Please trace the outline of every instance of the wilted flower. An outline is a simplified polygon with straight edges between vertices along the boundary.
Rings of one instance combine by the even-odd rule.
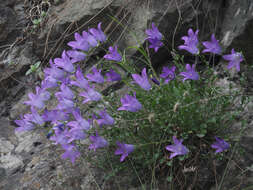
[[[233,68],[234,66],[239,73],[240,69],[240,62],[244,61],[243,60],[243,57],[241,53],[233,51],[235,50],[233,48],[231,51],[231,54],[227,55],[224,55],[223,58],[224,59],[228,61],[229,61],[229,63],[227,67],[229,69]]]
[[[104,78],[101,74],[101,69],[99,70],[98,71],[96,67],[93,67],[92,70],[93,74],[87,74],[86,76],[90,81],[98,83],[102,83],[104,82]]]
[[[93,149],[95,152],[97,148],[102,148],[108,146],[108,143],[103,137],[99,136],[97,132],[96,131],[96,136],[90,136],[90,140],[92,143],[91,145],[90,143],[89,149]]]
[[[204,48],[207,48],[202,51],[203,53],[208,52],[216,54],[221,54],[221,48],[219,44],[218,39],[217,41],[214,34],[212,34],[210,43],[209,41],[202,42],[202,44],[206,47]]]
[[[197,46],[198,46],[198,36],[197,36],[199,31],[197,29],[195,33],[194,33],[192,29],[190,28],[188,31],[188,36],[184,36],[183,35],[182,40],[186,41],[184,43],[184,45],[181,45],[177,48],[182,49],[184,49],[192,54],[198,54],[199,52],[199,50]]]
[[[123,162],[126,157],[132,152],[133,152],[134,148],[134,145],[130,144],[126,144],[118,142],[116,142],[116,143],[118,147],[115,152],[115,155],[121,155],[120,162]]]
[[[148,80],[147,73],[146,74],[146,69],[145,67],[142,71],[142,75],[136,74],[132,74],[132,76],[135,81],[139,86],[145,90],[147,90],[147,91],[151,89],[151,86]]]
[[[122,58],[120,54],[119,54],[117,50],[117,46],[114,47],[110,46],[109,49],[109,54],[107,54],[103,57],[108,60],[111,60],[119,62],[123,59]]]
[[[215,142],[210,146],[215,149],[216,149],[215,154],[222,152],[228,149],[230,146],[227,142],[222,139],[221,139],[217,137],[215,137],[216,141],[217,142]]]
[[[174,79],[175,79],[175,73],[176,67],[174,66],[170,67],[172,68],[164,67],[163,66],[162,74],[160,74],[160,77],[165,79],[165,82],[166,84],[170,81]]]
[[[124,110],[132,112],[136,112],[140,110],[142,107],[141,103],[137,100],[135,96],[134,97],[127,94],[126,93],[125,97],[122,97],[121,100],[122,106],[116,110]]]
[[[110,70],[107,74],[106,72],[107,80],[108,81],[112,82],[115,81],[120,81],[121,79],[121,75],[117,73],[112,69],[110,69]]]
[[[183,140],[183,139],[178,140],[175,135],[174,137],[173,135],[173,139],[174,145],[170,145],[166,146],[166,150],[171,151],[169,152],[174,152],[170,155],[170,159],[171,159],[176,156],[179,155],[185,155],[190,151],[182,144]]]
[[[180,75],[184,77],[183,81],[190,79],[191,80],[197,80],[199,79],[199,75],[198,74],[195,70],[196,65],[194,64],[193,63],[192,67],[188,64],[186,64],[186,72],[182,72],[178,75]]]

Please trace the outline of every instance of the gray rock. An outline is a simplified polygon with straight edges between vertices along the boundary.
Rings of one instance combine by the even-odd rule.
[[[0,42],[5,40],[9,33],[14,29],[16,21],[15,13],[14,12],[11,8],[7,7],[0,6]]]

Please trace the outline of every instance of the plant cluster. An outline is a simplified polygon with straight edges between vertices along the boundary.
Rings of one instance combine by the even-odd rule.
[[[184,69],[184,57],[179,55],[174,55],[174,59],[170,66],[163,67],[162,72],[158,77],[152,66],[145,50],[142,46],[135,47],[145,58],[147,65],[140,73],[131,73],[132,80],[128,77],[119,74],[118,67],[125,69],[129,68],[126,57],[120,53],[116,45],[110,47],[108,52],[98,66],[94,66],[89,74],[84,75],[79,63],[85,60],[93,49],[106,42],[107,38],[101,28],[101,22],[97,28],[92,28],[79,34],[75,33],[75,40],[67,43],[73,49],[62,52],[62,57],[50,61],[50,67],[44,69],[45,77],[40,86],[36,86],[36,93],[28,93],[29,100],[23,102],[31,107],[31,113],[26,114],[14,122],[19,126],[15,131],[29,131],[34,129],[36,125],[42,126],[46,123],[51,125],[46,136],[55,144],[61,145],[64,151],[62,159],[70,159],[73,164],[81,155],[77,146],[79,141],[88,138],[90,139],[89,149],[94,151],[104,148],[114,152],[114,155],[120,155],[120,163],[130,158],[138,170],[149,168],[161,168],[171,165],[173,159],[183,162],[205,149],[208,153],[212,152],[210,148],[216,149],[214,154],[224,152],[230,148],[229,137],[227,130],[234,118],[234,114],[230,109],[238,92],[231,94],[223,94],[215,84],[217,78],[213,69],[207,65],[205,71],[196,71],[201,61],[206,62],[201,54],[208,53],[222,55],[222,50],[213,33],[211,41],[201,42],[204,48],[202,51],[198,37],[198,31],[188,30],[188,36],[181,37],[185,44],[179,46],[178,48],[189,52],[198,58],[194,64],[186,64]],[[114,92],[105,97],[96,89],[105,83],[113,83],[122,81],[132,89],[120,98]],[[163,44],[163,36],[153,22],[152,28],[146,30],[147,38],[149,45],[156,53]],[[229,61],[227,68],[240,71],[240,63],[243,59],[242,54],[237,52],[233,49],[229,55],[223,55],[224,60]],[[57,98],[57,106],[49,111],[46,107],[46,102],[55,97]],[[98,111],[90,109],[88,111],[83,109],[82,105],[95,106],[99,107],[100,103],[104,108]]]

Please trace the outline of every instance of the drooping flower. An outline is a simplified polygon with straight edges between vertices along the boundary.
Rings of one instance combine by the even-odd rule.
[[[221,50],[222,52],[220,45],[219,46],[219,41],[217,40],[216,39],[214,34],[212,34],[211,39],[211,41],[206,41],[201,43],[206,47],[204,48],[207,48],[202,51],[203,53],[208,52],[216,54],[221,54]]]
[[[146,69],[145,67],[142,71],[142,75],[136,74],[132,74],[132,76],[135,81],[139,86],[145,90],[147,90],[147,91],[151,89],[151,86],[148,80],[147,73],[146,74]]]
[[[134,97],[127,94],[126,93],[125,97],[123,97],[121,98],[121,102],[122,106],[116,110],[124,110],[132,112],[136,112],[139,111],[142,107],[141,103],[136,99],[136,96],[134,96]]]
[[[73,128],[79,128],[83,130],[88,130],[90,129],[90,125],[89,122],[82,117],[79,109],[76,109],[72,111],[73,116],[75,117],[76,121],[71,121],[67,123],[67,125],[72,127]]]
[[[156,27],[154,23],[152,23],[152,28],[150,29],[148,29],[145,31],[148,36],[147,40],[148,39],[154,39],[161,40],[162,39],[162,35],[159,31],[157,27]]]
[[[106,36],[102,30],[101,29],[101,23],[102,25],[101,21],[98,25],[98,28],[97,29],[93,28],[89,29],[89,31],[96,39],[97,40],[101,42],[105,42],[106,40]]]
[[[76,81],[72,81],[71,79],[70,84],[73,85],[74,85],[79,87],[85,89],[87,88],[89,84],[88,82],[84,77],[79,65],[78,64],[76,74],[75,73],[76,78]]]
[[[68,144],[64,144],[63,146],[62,144],[62,148],[66,151],[61,155],[62,159],[67,159],[69,158],[72,163],[73,165],[75,161],[79,156],[80,158],[80,153],[77,149],[77,147],[71,144],[72,145]]]
[[[170,67],[172,68],[164,67],[163,66],[162,74],[160,74],[160,77],[165,79],[165,81],[164,81],[166,85],[169,81],[170,81],[174,79],[175,79],[175,73],[176,67],[174,66]]]
[[[227,142],[222,139],[221,139],[217,137],[215,137],[216,141],[210,146],[215,149],[216,149],[215,154],[222,152],[228,149],[230,146]]]
[[[44,101],[48,100],[50,97],[50,93],[44,89],[42,89],[38,86],[36,86],[36,94],[30,93],[29,92],[28,96],[30,100],[24,102],[24,104],[25,104],[37,107],[37,108],[41,109],[43,108],[45,104],[44,105]]]
[[[126,144],[118,142],[116,142],[116,143],[118,147],[115,152],[115,155],[121,155],[120,162],[123,162],[128,155],[132,152],[134,151],[134,145],[130,144]]]
[[[91,140],[92,144],[91,143],[89,147],[90,151],[91,149],[95,151],[96,151],[97,148],[102,148],[108,146],[108,143],[103,137],[99,136],[97,132],[96,131],[96,136],[90,136],[90,142]]]
[[[74,63],[85,60],[86,56],[86,54],[82,52],[74,50],[69,50],[68,52],[67,50],[67,55],[72,58],[72,63]]]
[[[99,112],[99,116],[102,118],[97,120],[99,126],[106,125],[113,125],[114,123],[114,119],[104,110]]]
[[[75,70],[75,68],[73,64],[72,64],[73,62],[68,56],[66,53],[65,49],[62,54],[62,58],[56,58],[54,59],[55,65],[56,65],[61,68],[70,73],[74,72]]]
[[[101,94],[95,90],[94,91],[94,87],[89,87],[89,85],[86,89],[86,91],[80,93],[79,95],[82,96],[86,98],[83,102],[83,104],[84,104],[90,101],[99,101],[101,98]]]
[[[191,80],[199,80],[199,75],[195,70],[196,65],[194,63],[191,68],[190,64],[186,64],[186,72],[182,72],[178,75],[180,75],[184,77],[183,81],[190,79]]]
[[[185,41],[184,44],[185,45],[181,45],[177,48],[182,49],[183,49],[191,53],[192,54],[199,54],[199,50],[197,46],[198,46],[198,34],[199,30],[196,30],[195,34],[191,28],[188,31],[188,36],[183,36],[181,39]]]
[[[116,81],[120,81],[121,79],[121,75],[117,73],[112,69],[110,69],[110,70],[107,74],[106,72],[107,80],[107,81],[111,82]]]
[[[170,159],[171,159],[176,156],[179,155],[185,155],[190,151],[182,144],[183,140],[183,139],[178,140],[175,135],[174,137],[173,135],[173,139],[174,145],[170,145],[166,146],[166,150],[171,151],[169,152],[174,152],[170,155]]]
[[[244,61],[243,60],[243,57],[241,53],[233,51],[235,50],[233,48],[231,51],[231,54],[225,55],[224,54],[223,59],[227,60],[228,62],[229,60],[229,63],[227,67],[229,69],[233,68],[234,66],[239,73],[240,69],[240,62]]]
[[[104,78],[101,74],[101,69],[99,70],[98,71],[96,67],[93,67],[92,70],[93,74],[90,74],[90,73],[85,76],[90,80],[88,81],[90,81],[98,83],[104,83]]]
[[[148,40],[150,43],[149,48],[153,48],[155,52],[157,52],[159,48],[163,46],[163,44],[160,40],[156,39],[148,39]]]
[[[83,38],[79,33],[75,33],[74,35],[75,39],[75,41],[72,41],[68,42],[68,45],[74,49],[79,49],[84,51],[88,51],[90,47],[88,41],[87,43],[86,39]]]
[[[109,54],[106,54],[104,57],[105,59],[119,62],[122,60],[122,56],[118,53],[117,48],[117,46],[114,47],[110,46],[109,49]]]

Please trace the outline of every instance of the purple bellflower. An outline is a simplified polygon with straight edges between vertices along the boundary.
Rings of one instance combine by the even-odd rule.
[[[82,103],[84,104],[90,101],[99,101],[101,98],[101,94],[93,89],[95,88],[93,87],[89,87],[89,85],[86,89],[86,91],[79,93],[79,95],[84,97],[86,98]]]
[[[169,150],[167,151],[174,152],[170,155],[170,159],[171,159],[176,156],[179,155],[185,155],[190,151],[182,144],[183,140],[182,139],[178,140],[175,135],[174,137],[173,135],[173,139],[174,145],[170,145],[166,146],[166,150]]]
[[[152,23],[152,28],[150,29],[148,29],[145,31],[148,36],[147,40],[148,39],[154,39],[161,40],[163,36],[162,35],[159,31],[157,27],[156,27],[154,23]]]
[[[75,74],[76,78],[76,81],[70,81],[70,84],[73,85],[77,86],[81,88],[86,89],[88,86],[89,85],[88,80],[85,79],[79,65],[77,66],[77,70]]]
[[[56,92],[55,95],[57,97],[59,97],[71,100],[74,98],[74,95],[70,88],[64,84],[63,83],[60,87],[61,91],[60,92]]]
[[[184,44],[185,45],[181,45],[177,48],[182,49],[183,49],[191,53],[192,54],[199,54],[199,50],[197,46],[198,46],[198,32],[200,31],[196,30],[195,34],[192,29],[190,28],[188,31],[188,36],[183,36],[181,39],[185,41]]]
[[[82,117],[79,109],[75,109],[77,110],[73,110],[72,113],[76,120],[77,121],[71,121],[67,123],[67,125],[72,127],[73,128],[79,128],[83,130],[88,130],[90,129],[90,125],[88,121],[87,121]]]
[[[57,67],[57,66],[53,64],[52,60],[50,60],[50,67],[52,68],[46,68],[45,67],[44,72],[47,78],[47,76],[50,76],[58,81],[62,80],[65,76],[65,72]]]
[[[186,72],[182,72],[178,75],[180,75],[184,77],[183,82],[186,80],[190,79],[191,80],[199,80],[199,75],[195,70],[196,65],[194,63],[191,68],[190,64],[186,64]]]
[[[145,90],[147,90],[147,91],[151,89],[151,86],[148,80],[147,73],[146,74],[146,69],[145,67],[142,71],[142,75],[136,74],[132,74],[132,77],[139,86]]]
[[[118,53],[117,48],[117,46],[114,47],[110,46],[109,49],[109,54],[106,54],[104,57],[105,59],[114,61],[119,62],[122,60],[122,56]]]
[[[163,66],[162,73],[161,75],[160,73],[160,77],[165,79],[165,81],[164,81],[166,85],[169,81],[176,79],[175,78],[175,73],[176,67],[174,66],[170,67],[172,68],[164,67]]]
[[[68,52],[67,50],[67,55],[72,58],[71,62],[74,63],[85,60],[86,54],[82,52],[74,50],[69,50]]]
[[[68,56],[66,53],[65,49],[62,54],[62,58],[56,58],[54,59],[55,65],[56,65],[61,68],[70,73],[74,72],[75,70],[75,68],[73,64],[72,64],[73,62]]]
[[[25,120],[32,122],[39,125],[43,125],[44,123],[44,121],[42,117],[38,114],[37,110],[33,107],[31,107],[31,114],[25,114],[24,116]]]
[[[93,74],[87,74],[86,76],[89,80],[90,81],[98,83],[104,83],[104,78],[101,74],[101,69],[99,70],[96,69],[98,68],[94,67],[92,69]]]
[[[89,31],[96,39],[97,40],[101,42],[105,42],[106,40],[106,36],[102,30],[101,29],[101,22],[98,24],[98,28],[97,29],[93,28],[89,29]]]
[[[69,116],[68,113],[67,113],[63,111],[56,110],[52,110],[48,111],[49,110],[44,110],[44,113],[42,115],[43,120],[45,121],[49,121],[53,123],[54,124],[58,123],[58,121],[64,121],[68,120]]]
[[[58,103],[57,108],[59,110],[64,110],[71,111],[74,107],[75,106],[74,102],[70,99],[65,98],[60,95],[56,95],[57,99],[58,99]]]
[[[116,142],[116,143],[118,147],[115,152],[115,155],[121,155],[120,162],[123,162],[128,155],[132,152],[134,151],[134,145],[130,144],[126,144],[118,142]]]
[[[99,126],[106,125],[113,125],[114,123],[114,119],[104,110],[99,112],[99,116],[102,118],[97,120],[97,121],[99,125]]]
[[[111,70],[107,73],[106,74],[107,80],[108,82],[119,81],[121,80],[121,75],[116,72],[112,69],[109,69]]]
[[[22,119],[18,120],[13,121],[20,127],[14,129],[16,130],[14,131],[19,132],[28,131],[33,130],[35,126],[29,121],[27,120],[22,116],[20,116],[20,117]]]
[[[64,144],[66,145],[62,145],[62,148],[66,151],[61,155],[62,159],[67,159],[69,158],[72,163],[73,164],[74,164],[76,159],[79,157],[80,157],[80,153],[74,145]]]
[[[89,149],[92,150],[96,151],[97,148],[102,148],[108,146],[108,143],[103,137],[99,136],[97,132],[96,131],[96,136],[90,136],[90,140],[92,143],[91,145],[90,143]]]
[[[214,34],[212,34],[210,43],[209,41],[206,41],[201,43],[205,46],[206,50],[205,48],[202,52],[204,53],[208,52],[216,54],[219,54],[220,55],[222,50],[221,49],[220,44],[219,46],[219,41],[217,40],[216,39]]]
[[[157,52],[159,48],[163,46],[163,44],[160,40],[156,39],[148,39],[148,40],[150,43],[149,48],[153,48],[155,52]]]
[[[223,58],[224,59],[228,61],[229,61],[229,63],[227,67],[229,69],[233,68],[234,66],[239,73],[240,69],[240,62],[244,61],[243,60],[243,57],[241,53],[233,51],[235,50],[233,48],[231,51],[231,54],[227,55],[224,55]]]
[[[73,141],[78,140],[82,140],[86,138],[86,133],[84,133],[84,132],[81,128],[77,127],[78,128],[71,128],[68,132],[67,137],[69,138],[67,142],[70,143]]]
[[[50,137],[49,140],[50,140],[55,142],[52,144],[58,145],[56,144],[60,144],[62,145],[67,144],[69,139],[67,135],[69,134],[68,128],[67,130],[66,128],[64,129],[60,128],[56,126],[56,127],[53,128],[55,132],[55,135]]]
[[[82,37],[88,42],[90,46],[95,47],[98,45],[98,42],[94,36],[89,33],[85,31],[82,32]]]
[[[36,94],[30,93],[29,92],[28,96],[30,100],[28,101],[23,102],[28,105],[30,105],[38,108],[41,109],[44,107],[44,101],[47,101],[50,97],[50,93],[44,89],[39,88],[41,87],[36,86]]]
[[[79,33],[75,33],[74,35],[75,37],[75,41],[71,41],[67,44],[74,49],[80,49],[78,50],[88,51],[90,47],[88,41],[87,43],[86,39],[83,38]]]
[[[132,112],[136,112],[140,110],[142,107],[141,103],[136,99],[136,96],[134,96],[134,97],[127,94],[124,96],[126,97],[122,97],[121,100],[122,106],[116,110],[124,110]]]
[[[230,146],[227,142],[222,139],[221,139],[217,137],[215,137],[216,141],[217,142],[215,142],[210,146],[215,149],[216,149],[215,154],[222,152],[228,149]]]

